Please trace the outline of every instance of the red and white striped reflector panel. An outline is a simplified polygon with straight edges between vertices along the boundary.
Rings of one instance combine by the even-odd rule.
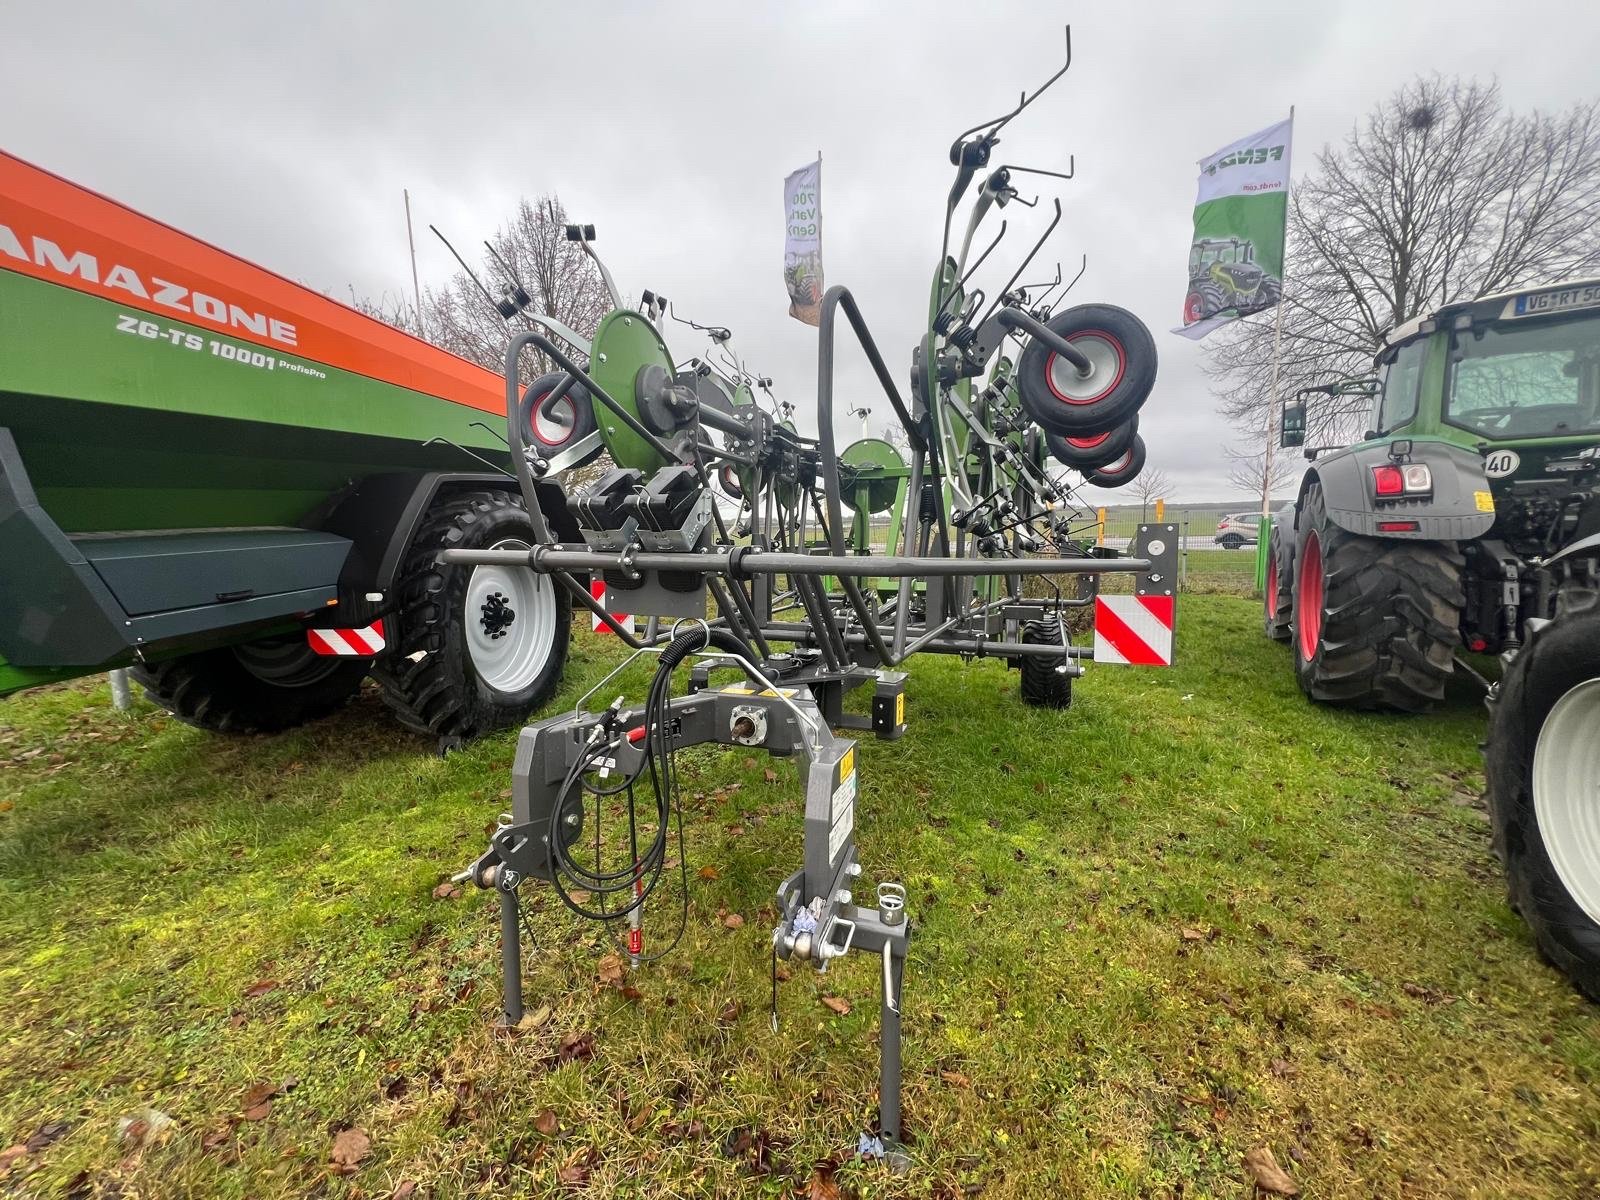
[[[591,596],[606,608],[606,588],[603,580],[592,579],[590,586]],[[592,631],[611,636],[614,631],[597,614],[591,613],[591,627]],[[626,628],[632,628],[632,615],[613,611],[607,606],[607,610],[615,620]]]
[[[381,619],[366,627],[358,629],[307,629],[307,639],[310,647],[317,655],[332,656],[370,657],[382,651],[386,645],[383,624]]]
[[[1171,666],[1173,659],[1175,598],[1171,596],[1104,595],[1096,597],[1094,637],[1094,662],[1130,665]]]

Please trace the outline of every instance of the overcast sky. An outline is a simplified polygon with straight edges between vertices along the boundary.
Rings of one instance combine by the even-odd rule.
[[[1003,135],[1003,160],[1061,169],[1075,156],[1077,178],[1060,186],[1066,216],[1030,277],[1089,258],[1074,297],[1131,307],[1153,330],[1161,358],[1157,387],[1140,420],[1152,464],[1168,473],[1181,500],[1229,499],[1223,450],[1234,435],[1216,413],[1197,347],[1167,332],[1180,316],[1197,158],[1297,108],[1296,175],[1376,101],[1419,71],[1498,77],[1511,106],[1557,108],[1599,92],[1600,3],[1351,2],[1046,4],[848,3],[473,4],[386,0],[382,3],[79,3],[6,5],[0,141],[10,151],[335,296],[410,292],[401,188],[411,189],[423,280],[441,282],[454,264],[425,230],[431,221],[466,248],[493,231],[520,195],[559,192],[572,216],[598,225],[600,250],[625,293],[658,289],[684,314],[733,328],[737,350],[809,419],[815,387],[816,333],[789,318],[782,280],[782,177],[821,151],[826,282],[852,288],[889,362],[903,379],[923,319],[951,174],[946,152],[956,132],[1006,108],[1060,65],[1063,23],[1073,24],[1074,64],[1067,76]],[[1011,207],[1011,234],[990,261],[1002,283],[1049,212]],[[846,399],[889,412],[854,351],[842,352]],[[668,335],[680,360],[702,348],[687,329]]]

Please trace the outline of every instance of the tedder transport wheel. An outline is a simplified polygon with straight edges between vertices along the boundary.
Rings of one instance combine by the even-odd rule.
[[[1100,467],[1084,471],[1085,481],[1094,486],[1104,488],[1117,488],[1130,482],[1141,472],[1146,460],[1146,448],[1141,436],[1135,435],[1131,447],[1119,460]]]
[[[1148,399],[1156,377],[1157,356],[1150,332],[1134,314],[1112,305],[1090,304],[1072,307],[1052,316],[1046,326],[1089,359],[1087,375],[1036,338],[1030,339],[1018,360],[1017,383],[1019,397],[1029,416],[1044,429],[1065,436],[1093,435],[1109,431],[1130,419]]]
[[[552,372],[538,377],[525,388],[520,407],[524,424],[523,435],[527,445],[541,455],[548,457],[562,452],[596,429],[596,421],[588,391],[580,384],[574,383],[562,397],[550,403],[548,397],[566,377],[564,372]]]
[[[407,728],[444,738],[469,738],[520,722],[553,693],[564,667],[570,636],[570,597],[550,578],[521,567],[447,567],[434,561],[442,549],[528,549],[536,539],[521,498],[499,490],[457,492],[435,503],[408,550],[398,586],[400,638],[397,650],[372,668],[389,705]]]
[[[1269,638],[1276,641],[1288,641],[1291,636],[1293,601],[1292,589],[1293,585],[1292,564],[1286,551],[1289,533],[1274,523],[1269,535],[1267,553],[1265,585],[1263,591],[1264,617],[1264,631]]]
[[[1019,660],[1020,694],[1023,703],[1032,706],[1066,709],[1072,704],[1072,678],[1056,670],[1059,663],[1048,658],[1023,657]],[[1058,619],[1046,619],[1029,622],[1023,626],[1021,641],[1026,644],[1046,644],[1060,646],[1065,642]]]
[[[303,633],[261,640],[234,647],[225,647],[131,668],[130,675],[142,684],[148,697],[187,724],[217,733],[268,733],[284,730],[332,714],[354,695],[368,671],[367,660],[318,656],[311,650]]]
[[[1360,708],[1387,708],[1409,712],[1428,712],[1441,700],[1452,670],[1464,593],[1462,583],[1463,557],[1453,544],[1367,538],[1339,529],[1328,518],[1320,484],[1312,483],[1304,496],[1296,541],[1292,619],[1296,672],[1302,691],[1317,701]]]
[[[1053,457],[1064,465],[1078,469],[1103,467],[1120,459],[1130,450],[1138,430],[1138,417],[1136,413],[1129,420],[1109,431],[1097,434],[1065,437],[1044,430],[1046,444]]]
[[[1495,849],[1505,868],[1511,902],[1529,924],[1541,951],[1589,997],[1600,1002],[1600,606],[1562,617],[1533,635],[1503,676],[1493,707],[1485,750],[1488,797]]]

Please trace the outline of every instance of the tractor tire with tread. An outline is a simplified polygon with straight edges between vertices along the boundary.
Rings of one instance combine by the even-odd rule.
[[[1600,1001],[1600,927],[1563,882],[1542,832],[1536,798],[1536,751],[1544,751],[1540,736],[1557,703],[1581,685],[1600,678],[1600,605],[1591,605],[1584,611],[1563,615],[1533,635],[1503,675],[1493,704],[1485,749],[1488,804],[1494,848],[1504,867],[1511,904],[1528,924],[1543,955],[1592,1000]],[[1593,862],[1599,846],[1568,846],[1558,858]],[[1590,879],[1591,909],[1595,892]]]
[[[399,597],[398,646],[372,669],[388,705],[406,728],[444,739],[468,739],[518,724],[555,692],[564,668],[570,637],[571,599],[554,580],[525,568],[503,568],[508,573],[527,571],[525,585],[534,588],[540,613],[518,612],[504,604],[500,611],[510,613],[507,630],[518,620],[539,620],[540,639],[531,648],[516,686],[504,690],[492,684],[480,667],[468,621],[488,624],[491,615],[483,604],[474,613],[469,597],[486,568],[445,566],[436,561],[441,550],[531,546],[537,541],[520,496],[494,489],[454,493],[436,502],[408,547],[394,592]]]
[[[1058,663],[1047,658],[1029,656],[1019,659],[1020,696],[1024,704],[1035,707],[1065,709],[1070,707],[1072,698],[1072,677],[1056,670]],[[1059,618],[1032,621],[1025,624],[1021,631],[1021,641],[1026,644],[1062,645],[1063,639]]]
[[[1285,553],[1291,532],[1274,523],[1268,536],[1266,580],[1263,590],[1264,632],[1269,639],[1287,643],[1292,637],[1293,591],[1292,562]]]
[[[1312,482],[1302,501],[1296,536],[1292,641],[1298,682],[1309,698],[1326,703],[1363,709],[1384,708],[1413,713],[1429,712],[1441,701],[1454,666],[1464,594],[1462,581],[1464,557],[1454,544],[1363,537],[1341,529],[1329,520],[1320,485]]]
[[[353,697],[368,672],[369,660],[316,656],[302,633],[233,647],[223,647],[130,668],[129,675],[142,685],[148,698],[186,724],[213,732],[236,734],[277,733],[330,715]]]

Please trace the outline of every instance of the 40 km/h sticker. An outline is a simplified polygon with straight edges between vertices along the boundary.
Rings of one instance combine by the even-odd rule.
[[[1508,449],[1493,450],[1486,456],[1484,465],[1485,473],[1490,479],[1498,479],[1510,476],[1516,472],[1520,465],[1520,456],[1516,451]]]

